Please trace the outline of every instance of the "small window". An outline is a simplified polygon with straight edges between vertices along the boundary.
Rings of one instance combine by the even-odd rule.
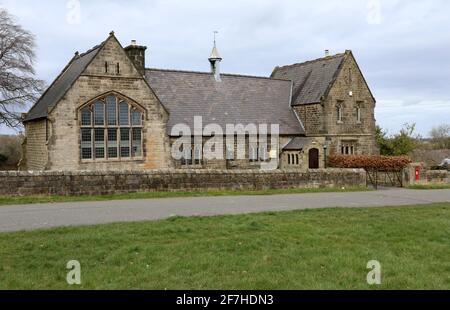
[[[357,123],[361,123],[361,106],[358,104],[356,108],[356,113]]]
[[[352,70],[350,67],[348,70],[348,80],[349,84],[351,84],[353,80],[352,79]]]
[[[94,129],[94,134],[95,140],[94,138],[95,154],[95,158],[104,158],[105,156],[105,148],[104,133],[104,129],[102,128],[100,129]]]
[[[120,156],[123,157],[130,157],[130,132],[129,128],[121,128],[120,131]]]
[[[99,101],[96,101],[94,105],[94,125],[99,126],[103,126],[104,124],[104,106],[103,102]]]
[[[132,110],[131,114],[131,118],[132,124],[133,126],[137,126],[141,125],[142,121],[142,113],[137,110]]]
[[[137,156],[138,157],[142,156],[142,144],[141,129],[139,128],[133,128],[132,131],[132,152],[133,156]]]
[[[344,155],[352,155],[356,154],[356,147],[354,143],[343,143],[341,146],[341,154]]]
[[[257,162],[258,160],[258,149],[257,145],[251,144],[249,147],[249,158],[250,162]]]
[[[105,67],[105,73],[108,73],[108,63],[106,60],[104,65]]]
[[[229,160],[234,160],[234,151],[231,147],[230,149],[227,145],[226,152],[226,159]]]
[[[108,125],[112,125],[113,126],[117,125],[117,114],[116,97],[112,96],[108,96],[106,99],[106,105],[107,113]]]
[[[84,159],[91,159],[92,157],[92,134],[91,129],[83,129],[85,128],[81,129],[81,158]]]
[[[88,105],[81,110],[81,126],[91,126],[91,111]]]
[[[196,147],[194,153],[194,164],[196,165],[200,165],[201,163],[201,158],[202,148],[200,147]]]
[[[296,165],[299,165],[299,155],[297,154],[295,155],[296,161]]]
[[[129,125],[129,107],[127,103],[126,102],[123,102],[119,103],[119,124],[122,125]]]
[[[117,134],[117,129],[113,128],[115,129],[108,129],[108,158],[116,158],[118,157],[118,153]]]
[[[118,62],[116,65],[116,74],[120,74],[120,65]]]
[[[260,160],[265,161],[269,160],[268,159],[268,154],[267,147],[265,146],[260,146],[259,151],[258,149],[259,153]]]
[[[182,161],[181,160],[182,165],[191,165],[192,163],[192,149],[193,148],[189,147],[188,148],[184,150],[184,149],[182,150],[183,154]]]
[[[338,122],[342,122],[342,105],[340,104],[338,104],[336,108],[337,108],[337,120]]]

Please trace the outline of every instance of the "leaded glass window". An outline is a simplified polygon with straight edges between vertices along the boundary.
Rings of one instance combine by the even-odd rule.
[[[121,102],[119,105],[119,124],[122,125],[129,125],[129,105],[125,102]]]
[[[127,159],[142,158],[143,154],[143,133],[142,129],[143,117],[143,111],[138,107],[131,104],[125,99],[118,96],[108,95],[93,102],[81,108],[79,112],[79,116],[81,129],[80,150],[82,160],[119,160],[123,158]]]
[[[94,125],[98,126],[96,125],[102,126],[105,124],[104,119],[104,103],[101,101],[96,101],[94,104]]]

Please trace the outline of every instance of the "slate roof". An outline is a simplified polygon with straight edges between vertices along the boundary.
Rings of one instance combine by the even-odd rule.
[[[66,93],[91,61],[97,54],[102,45],[100,44],[82,54],[75,55],[72,59],[60,74],[44,93],[36,103],[30,110],[24,120],[24,122],[47,117],[48,115],[48,110],[55,106],[58,102]]]
[[[288,151],[290,150],[293,151],[303,150],[304,146],[309,144],[313,141],[312,140],[311,138],[301,137],[294,137],[283,149],[283,150]]]
[[[267,124],[270,130],[270,124],[280,124],[280,134],[305,134],[304,130],[290,106],[291,82],[286,80],[227,74],[221,74],[221,82],[216,82],[213,75],[208,72],[200,72],[154,69],[147,69],[145,77],[164,106],[168,109],[170,114],[167,128],[169,135],[174,125],[180,123],[187,124],[193,131],[193,122],[194,116],[202,116],[203,125],[211,123],[219,124],[225,130],[225,124]]]
[[[345,58],[346,54],[339,54],[302,63],[275,68],[271,76],[272,78],[287,79],[293,81],[293,90],[292,105],[297,105],[315,103],[321,102],[321,98],[325,96],[336,78],[340,68]]]
[[[167,129],[169,133],[175,124],[182,123],[188,124],[192,129],[194,116],[202,116],[204,124],[213,123],[220,124],[224,129],[226,124],[279,124],[281,135],[305,135],[305,130],[289,104],[295,105],[321,102],[322,97],[326,94],[336,77],[346,54],[339,54],[299,64],[275,68],[271,78],[228,74],[221,74],[222,81],[218,83],[210,72],[201,72],[155,69],[146,69],[145,75],[147,81],[163,105],[170,113]],[[106,41],[84,53],[74,57],[31,109],[23,122],[48,117],[48,111],[58,103],[85,69],[98,53]]]

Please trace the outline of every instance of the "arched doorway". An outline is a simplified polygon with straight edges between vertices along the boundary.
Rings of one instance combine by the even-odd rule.
[[[309,160],[309,169],[319,169],[319,150],[316,148],[312,148],[314,149],[310,149],[308,154]]]

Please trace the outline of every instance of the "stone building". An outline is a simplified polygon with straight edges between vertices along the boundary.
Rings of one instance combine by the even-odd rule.
[[[92,170],[185,168],[250,169],[260,168],[269,162],[275,162],[275,168],[288,169],[313,169],[325,166],[325,153],[362,154],[376,153],[374,108],[375,100],[351,52],[330,56],[304,63],[275,68],[270,78],[220,73],[221,58],[215,45],[209,59],[211,72],[197,72],[146,68],[146,47],[137,45],[134,41],[124,49],[112,31],[105,41],[84,53],[76,53],[67,65],[23,119],[26,133],[21,170]],[[223,141],[220,149],[212,148],[224,156],[213,158],[204,157],[204,148],[215,138],[225,136],[225,129],[229,124],[244,128],[244,132],[234,132],[231,146]],[[188,148],[183,144],[181,159],[173,156],[174,146],[180,138],[179,125],[190,130]],[[268,126],[269,136],[265,136],[260,130],[256,136],[249,129],[254,127],[259,129]],[[207,129],[210,124],[225,128],[222,132]],[[194,120],[201,117],[200,132]],[[276,124],[280,132],[271,132]]]

